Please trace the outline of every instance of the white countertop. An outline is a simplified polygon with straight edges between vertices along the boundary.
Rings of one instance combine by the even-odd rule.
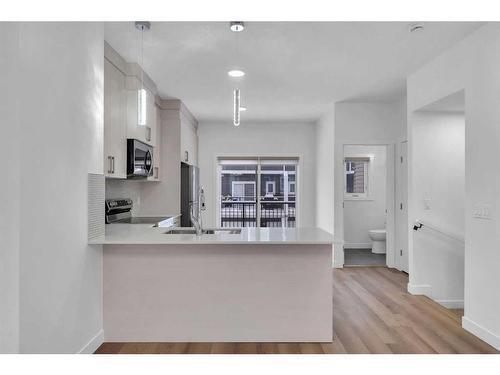
[[[164,234],[170,229],[166,228],[151,227],[151,225],[133,224],[108,224],[105,228],[105,236],[93,238],[89,240],[89,244],[98,244],[111,245],[120,244],[124,245],[131,244],[142,244],[146,245],[153,244],[163,244],[167,245],[192,244],[208,245],[219,244],[261,244],[265,245],[280,244],[333,244],[333,236],[324,230],[317,228],[243,228],[240,234],[205,234],[201,236],[197,236],[193,234]]]

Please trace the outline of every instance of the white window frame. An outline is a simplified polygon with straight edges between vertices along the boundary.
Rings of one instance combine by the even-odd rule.
[[[296,189],[296,181],[289,181],[289,186],[288,188],[289,194],[293,195],[291,194],[295,195]],[[291,187],[293,184],[293,190],[292,192]]]
[[[373,156],[362,155],[358,156],[345,156],[343,165],[344,185],[344,200],[370,200],[370,179]],[[365,163],[364,174],[364,193],[347,193],[347,178],[346,163],[349,162],[361,162]]]

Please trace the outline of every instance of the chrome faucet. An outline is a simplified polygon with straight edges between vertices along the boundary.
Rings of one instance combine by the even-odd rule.
[[[201,213],[203,211],[205,211],[205,202],[204,191],[203,187],[200,187],[197,196],[197,200],[190,203],[190,217],[191,221],[194,226],[197,236],[201,236],[203,233],[203,229]]]

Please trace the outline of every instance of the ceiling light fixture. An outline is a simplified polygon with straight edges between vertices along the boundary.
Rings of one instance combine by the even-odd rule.
[[[411,33],[424,30],[424,25],[420,23],[413,23],[408,26],[408,31]]]
[[[247,110],[247,108],[243,106],[240,106],[240,111],[243,112]]]
[[[240,103],[240,90],[236,88],[233,92],[233,122],[234,126],[239,126],[240,124],[240,109],[241,111]]]
[[[231,21],[230,23],[230,27],[231,31],[235,32],[239,32],[243,31],[245,27],[244,22],[240,21]]]
[[[240,70],[231,70],[227,72],[230,77],[237,78],[243,77],[245,74],[245,72]]]
[[[137,93],[137,116],[138,125],[143,126],[147,125],[147,94],[144,88],[144,32],[150,30],[150,22],[144,21],[135,21],[135,28],[141,32],[141,87]]]

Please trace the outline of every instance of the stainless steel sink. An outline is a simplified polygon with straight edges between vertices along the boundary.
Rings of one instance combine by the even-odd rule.
[[[203,230],[203,234],[239,234],[241,233],[241,229],[227,228],[217,228],[213,229],[205,229]],[[196,234],[196,233],[195,229],[191,228],[174,228],[164,233],[167,234],[191,234],[189,235]]]
[[[203,234],[239,234],[241,233],[241,229],[206,229],[208,230],[203,230]]]

